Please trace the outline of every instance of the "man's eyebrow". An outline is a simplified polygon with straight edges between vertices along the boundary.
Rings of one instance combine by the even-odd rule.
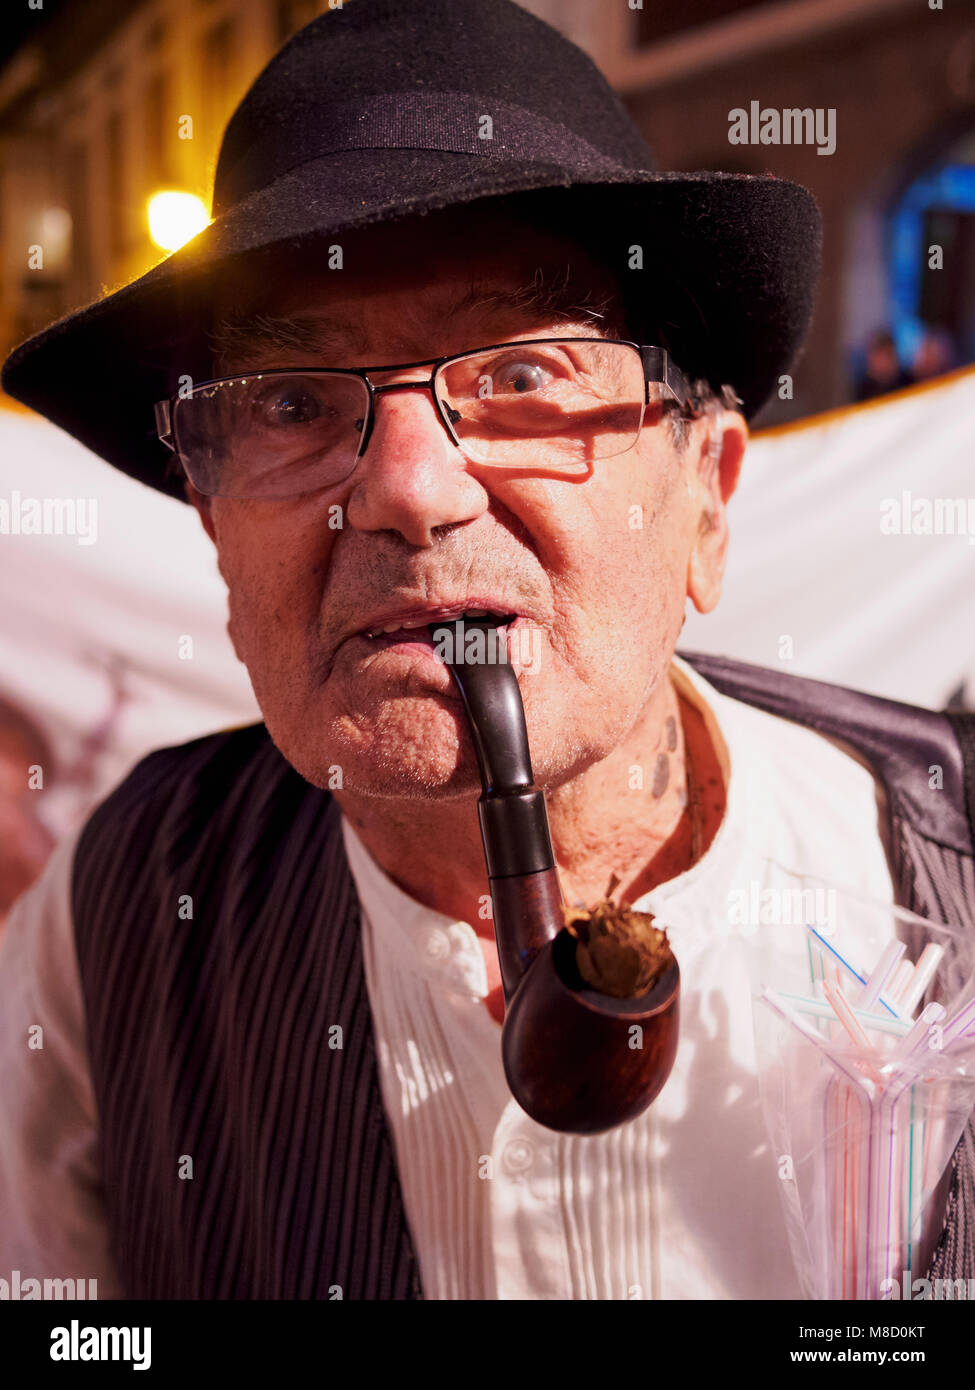
[[[259,353],[294,352],[321,355],[353,352],[365,348],[361,332],[352,327],[344,326],[324,311],[317,313],[307,311],[296,315],[280,315],[262,312],[243,314],[231,313],[221,318],[207,335],[215,363],[238,359],[248,360]]]
[[[623,329],[621,296],[608,292],[597,292],[573,276],[570,264],[554,272],[538,266],[531,278],[512,288],[501,285],[494,287],[472,279],[470,286],[443,306],[445,316],[464,313],[475,321],[506,313],[529,322],[534,318],[546,317],[559,321]],[[322,310],[283,315],[262,311],[229,313],[220,318],[208,334],[215,364],[238,360],[249,361],[261,353],[308,353],[317,356],[346,356],[365,352],[368,345],[360,329]]]
[[[621,305],[621,296],[610,292],[598,293],[578,277],[574,278],[571,265],[567,264],[555,272],[538,266],[531,279],[514,288],[504,287],[481,289],[474,282],[455,307],[471,311],[499,312],[508,310],[528,316],[550,315],[558,319],[599,322],[610,318]]]

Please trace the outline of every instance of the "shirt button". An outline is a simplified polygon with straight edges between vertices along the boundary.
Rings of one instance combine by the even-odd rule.
[[[502,1153],[502,1165],[508,1173],[515,1174],[526,1172],[533,1165],[535,1153],[533,1144],[525,1139],[516,1139],[509,1142],[505,1147]]]
[[[472,962],[461,959],[453,959],[444,972],[444,980],[448,987],[461,992],[477,994],[479,988],[477,975]]]
[[[438,927],[432,927],[425,932],[422,947],[423,952],[429,960],[444,960],[450,955],[450,944],[449,939],[444,931]]]

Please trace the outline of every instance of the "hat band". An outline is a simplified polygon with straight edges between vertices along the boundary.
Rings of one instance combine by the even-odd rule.
[[[300,121],[262,131],[260,141],[249,146],[225,169],[218,167],[212,204],[214,216],[301,165],[332,154],[365,149],[427,150],[507,160],[577,166],[581,169],[620,170],[627,167],[568,128],[524,107],[464,93],[443,92],[433,93],[400,92],[376,96],[352,108],[348,102],[317,107],[313,128],[304,127]],[[653,168],[648,149],[646,169]]]

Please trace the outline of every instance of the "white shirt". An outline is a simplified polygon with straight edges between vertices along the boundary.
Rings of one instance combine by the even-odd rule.
[[[682,971],[680,1047],[671,1078],[647,1113],[601,1136],[563,1136],[532,1122],[509,1093],[500,1062],[500,1027],[487,1012],[485,963],[473,928],[420,905],[385,875],[343,817],[343,835],[363,914],[365,974],[378,1047],[381,1084],[425,1296],[436,1299],[792,1298],[802,1295],[786,1234],[777,1165],[767,1137],[758,1093],[751,999],[755,952],[727,925],[729,894],[808,884],[813,874],[889,903],[894,894],[878,828],[877,783],[862,764],[821,735],[723,696],[679,658],[671,670],[681,692],[701,709],[726,767],[727,813],[711,845],[694,867],[642,897],[635,906],[655,912],[666,925]],[[76,836],[59,844],[39,882],[14,906],[0,940],[0,1276],[98,1278],[98,1297],[117,1296],[96,1158],[96,1121],[68,894]],[[802,928],[781,928],[775,949],[787,960],[805,950]],[[28,1029],[44,1020],[44,1049],[27,1048]]]

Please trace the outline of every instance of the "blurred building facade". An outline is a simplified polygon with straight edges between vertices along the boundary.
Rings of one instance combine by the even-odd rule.
[[[975,198],[966,174],[975,168],[975,0],[831,0],[683,0],[679,6],[653,0],[525,0],[525,5],[588,50],[620,93],[664,168],[723,168],[792,178],[813,190],[825,214],[825,262],[816,323],[790,395],[772,402],[762,417],[769,424],[847,401],[856,348],[877,327],[890,324],[906,344],[922,321],[949,334],[961,361],[975,360]],[[167,187],[208,198],[225,121],[255,75],[290,34],[339,0],[71,0],[0,68],[0,352],[72,309],[144,272],[164,255],[148,235],[147,199]],[[731,145],[729,113],[759,107],[836,110],[836,149],[824,157],[814,145]],[[936,242],[944,248],[941,268],[927,268],[927,247]]]

